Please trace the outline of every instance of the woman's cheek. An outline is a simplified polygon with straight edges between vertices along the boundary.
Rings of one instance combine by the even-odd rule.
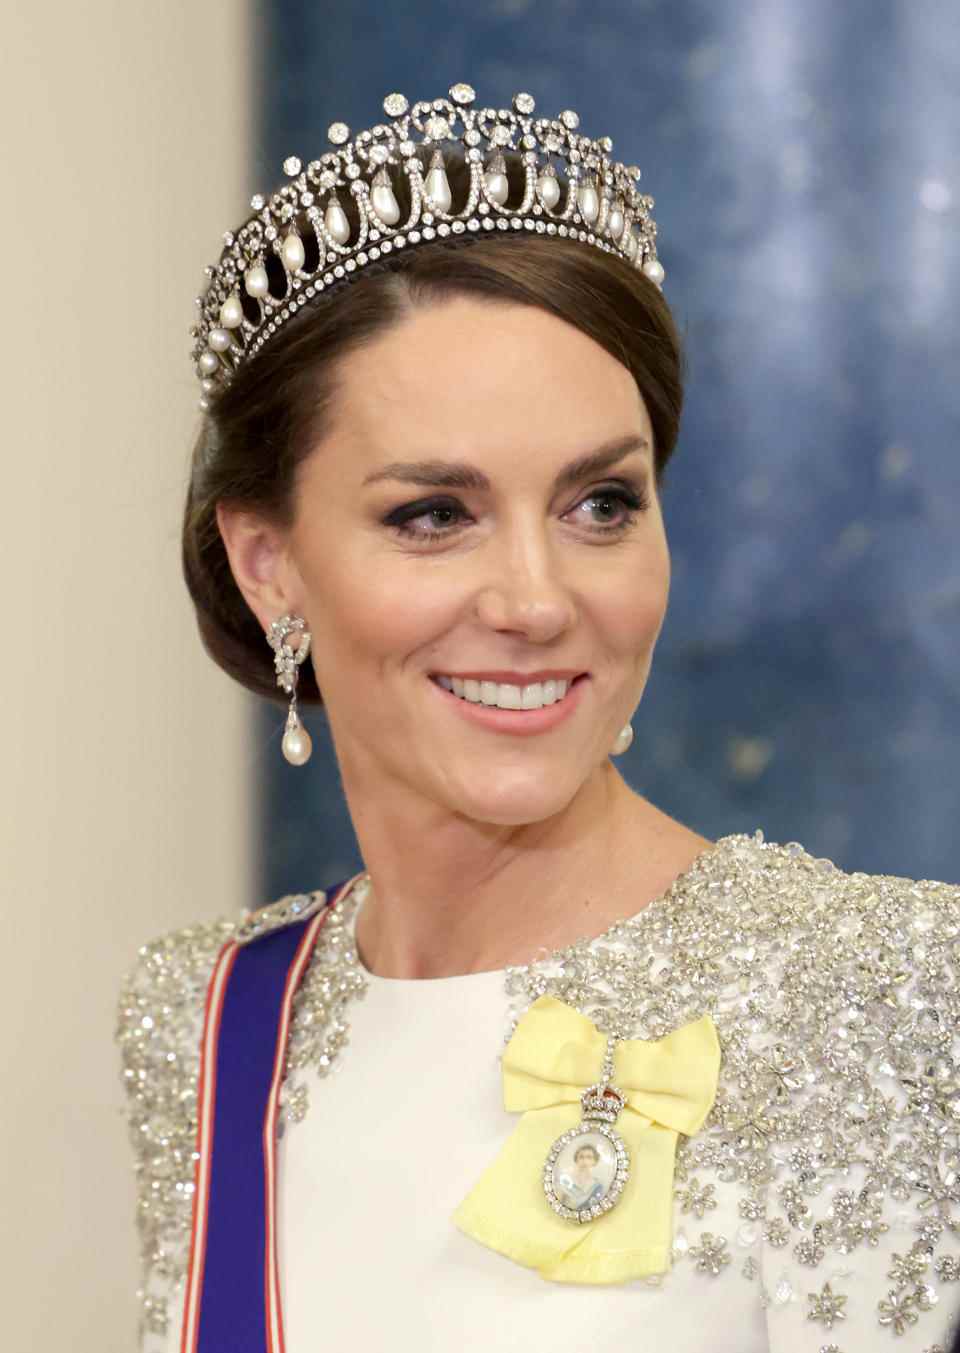
[[[351,636],[354,644],[381,653],[409,653],[455,624],[464,604],[465,589],[451,586],[449,582],[424,577],[422,572],[400,566],[394,557],[380,569],[360,562],[354,568],[340,571],[333,588],[326,591],[324,598],[328,611],[332,600],[336,608],[338,625]]]

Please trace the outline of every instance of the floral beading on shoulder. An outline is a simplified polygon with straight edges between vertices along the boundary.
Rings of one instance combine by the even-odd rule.
[[[137,1222],[141,1261],[141,1344],[148,1349],[152,1336],[163,1337],[167,1330],[169,1297],[186,1272],[193,1200],[201,1036],[207,988],[216,958],[223,944],[234,936],[239,924],[226,920],[179,930],[141,947],[136,965],[123,982],[119,999],[116,1038],[120,1050],[137,1187]]]
[[[715,1020],[724,1054],[715,1109],[698,1135],[681,1141],[677,1163],[678,1222],[673,1257],[712,1279],[730,1271],[761,1282],[769,1318],[812,1320],[811,1333],[841,1319],[901,1334],[917,1325],[942,1339],[946,1310],[933,1317],[941,1285],[960,1278],[960,992],[957,981],[960,885],[840,871],[830,860],[813,858],[798,843],[770,844],[758,833],[720,838],[660,899],[602,936],[508,973],[507,989],[513,1003],[511,1025],[539,995],[553,995],[622,1037],[657,1038],[707,1013]],[[733,1236],[714,1235],[709,1216],[719,1192],[732,1189],[742,1223]],[[869,1279],[845,1289],[842,1278],[859,1270]],[[960,1289],[945,1289],[945,1308],[956,1304]]]

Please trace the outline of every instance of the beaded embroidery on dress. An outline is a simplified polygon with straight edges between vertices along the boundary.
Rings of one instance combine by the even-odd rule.
[[[703,1281],[755,1282],[767,1311],[770,1347],[850,1353],[882,1338],[917,1353],[943,1353],[951,1310],[960,1304],[960,1002],[956,973],[960,920],[960,885],[842,871],[798,845],[765,843],[760,833],[723,837],[638,916],[531,965],[506,971],[505,1038],[538,995],[552,994],[623,1037],[656,1038],[707,1013],[718,1027],[723,1053],[717,1102],[701,1133],[679,1142],[673,1263],[691,1265]],[[182,1284],[191,1211],[199,1038],[206,982],[221,944],[238,927],[224,923],[185,930],[145,947],[121,998],[119,1032],[137,1163],[145,1345],[166,1328],[167,1304]],[[367,985],[353,945],[352,919],[364,895],[362,883],[340,902],[324,927],[296,1002],[284,1099],[288,1130],[308,1112],[307,1092],[295,1073],[310,1065],[326,1076],[347,1048],[349,1007]],[[709,1219],[722,1192],[733,1190],[742,1223],[734,1236],[712,1232]]]

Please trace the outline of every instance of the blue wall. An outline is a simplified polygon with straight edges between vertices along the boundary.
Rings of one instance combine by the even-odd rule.
[[[612,135],[615,155],[644,169],[643,189],[653,195],[668,297],[686,335],[689,364],[688,404],[679,449],[668,475],[663,506],[675,565],[670,610],[635,726],[635,745],[619,763],[630,782],[663,809],[710,837],[762,827],[769,840],[796,841],[847,868],[960,881],[957,784],[960,759],[960,348],[960,25],[954,0],[621,0],[617,3],[497,1],[483,6],[274,3],[261,7],[262,118],[256,187],[272,187],[286,154],[315,157],[334,118],[359,129],[379,119],[383,95],[396,88],[412,99],[441,95],[457,79],[471,82],[483,104],[506,105],[520,88],[534,94],[541,112],[575,107],[587,135]],[[263,897],[325,885],[360,865],[322,714],[306,712],[316,749],[307,769],[289,769],[280,756],[281,713],[269,709],[262,724]]]

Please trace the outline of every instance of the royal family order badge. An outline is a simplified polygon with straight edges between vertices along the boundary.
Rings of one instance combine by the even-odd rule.
[[[580,1223],[591,1221],[612,1209],[619,1199],[629,1175],[630,1162],[627,1147],[612,1125],[627,1102],[624,1095],[609,1083],[602,1082],[591,1086],[581,1095],[582,1117],[580,1124],[564,1133],[553,1143],[544,1166],[543,1183],[547,1200],[555,1212],[562,1217]]]

